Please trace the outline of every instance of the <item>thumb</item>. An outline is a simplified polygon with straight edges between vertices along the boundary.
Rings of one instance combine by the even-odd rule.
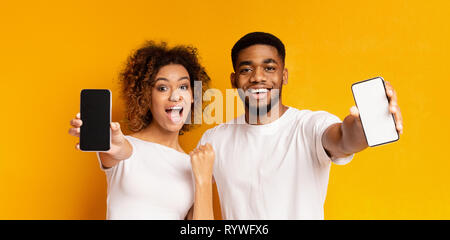
[[[113,137],[118,137],[123,135],[122,130],[121,132],[120,124],[117,122],[111,122],[112,137],[115,138]]]
[[[355,117],[359,117],[359,111],[357,107],[356,106],[352,106],[350,109],[350,115],[354,116]]]

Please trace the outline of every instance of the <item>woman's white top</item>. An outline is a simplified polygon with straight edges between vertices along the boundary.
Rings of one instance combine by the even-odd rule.
[[[108,187],[107,192],[107,219],[111,220],[116,219],[184,219],[193,204],[194,196],[194,185],[191,165],[189,155],[163,145],[146,141],[130,136],[125,136],[132,146],[132,154],[128,159],[120,161],[118,164],[111,168],[104,168],[97,153],[101,168],[106,174]]]

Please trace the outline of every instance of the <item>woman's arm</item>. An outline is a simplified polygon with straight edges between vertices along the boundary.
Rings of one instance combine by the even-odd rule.
[[[212,172],[215,155],[213,149],[211,145],[207,143],[206,145],[202,145],[195,149],[190,153],[192,166],[195,182],[194,204],[192,209],[192,219],[197,220],[214,220],[213,206],[212,181]]]

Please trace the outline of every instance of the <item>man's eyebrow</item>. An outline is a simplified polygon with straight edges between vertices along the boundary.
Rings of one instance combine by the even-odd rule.
[[[267,58],[269,59],[266,59],[262,62],[265,64],[269,63],[273,63],[278,64],[278,63],[275,59],[271,58]],[[252,61],[243,61],[239,63],[238,66],[239,67],[245,65],[251,65],[252,63]]]
[[[165,81],[170,81],[166,78],[162,77],[158,77],[158,78],[154,80],[156,81],[162,80]],[[185,77],[180,77],[182,78],[178,79],[178,81],[184,80],[186,80],[184,79],[189,80],[189,77],[187,76],[183,76]]]
[[[266,59],[262,62],[266,64],[269,63],[273,63],[278,64],[277,61],[271,58],[267,59]]]
[[[241,61],[238,65],[238,67],[245,65],[251,65],[252,63],[252,61]]]

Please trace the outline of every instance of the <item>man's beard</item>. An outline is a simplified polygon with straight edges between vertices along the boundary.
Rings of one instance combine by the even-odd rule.
[[[248,109],[248,110],[251,115],[260,116],[264,116],[268,114],[272,109],[279,101],[281,96],[281,86],[280,89],[271,89],[270,92],[270,96],[269,103],[260,103],[263,101],[259,100],[255,100],[251,102],[254,104],[250,104],[250,97],[245,95],[242,89],[239,89],[238,92],[241,99],[244,103],[246,109]],[[266,99],[263,100],[266,101]]]

